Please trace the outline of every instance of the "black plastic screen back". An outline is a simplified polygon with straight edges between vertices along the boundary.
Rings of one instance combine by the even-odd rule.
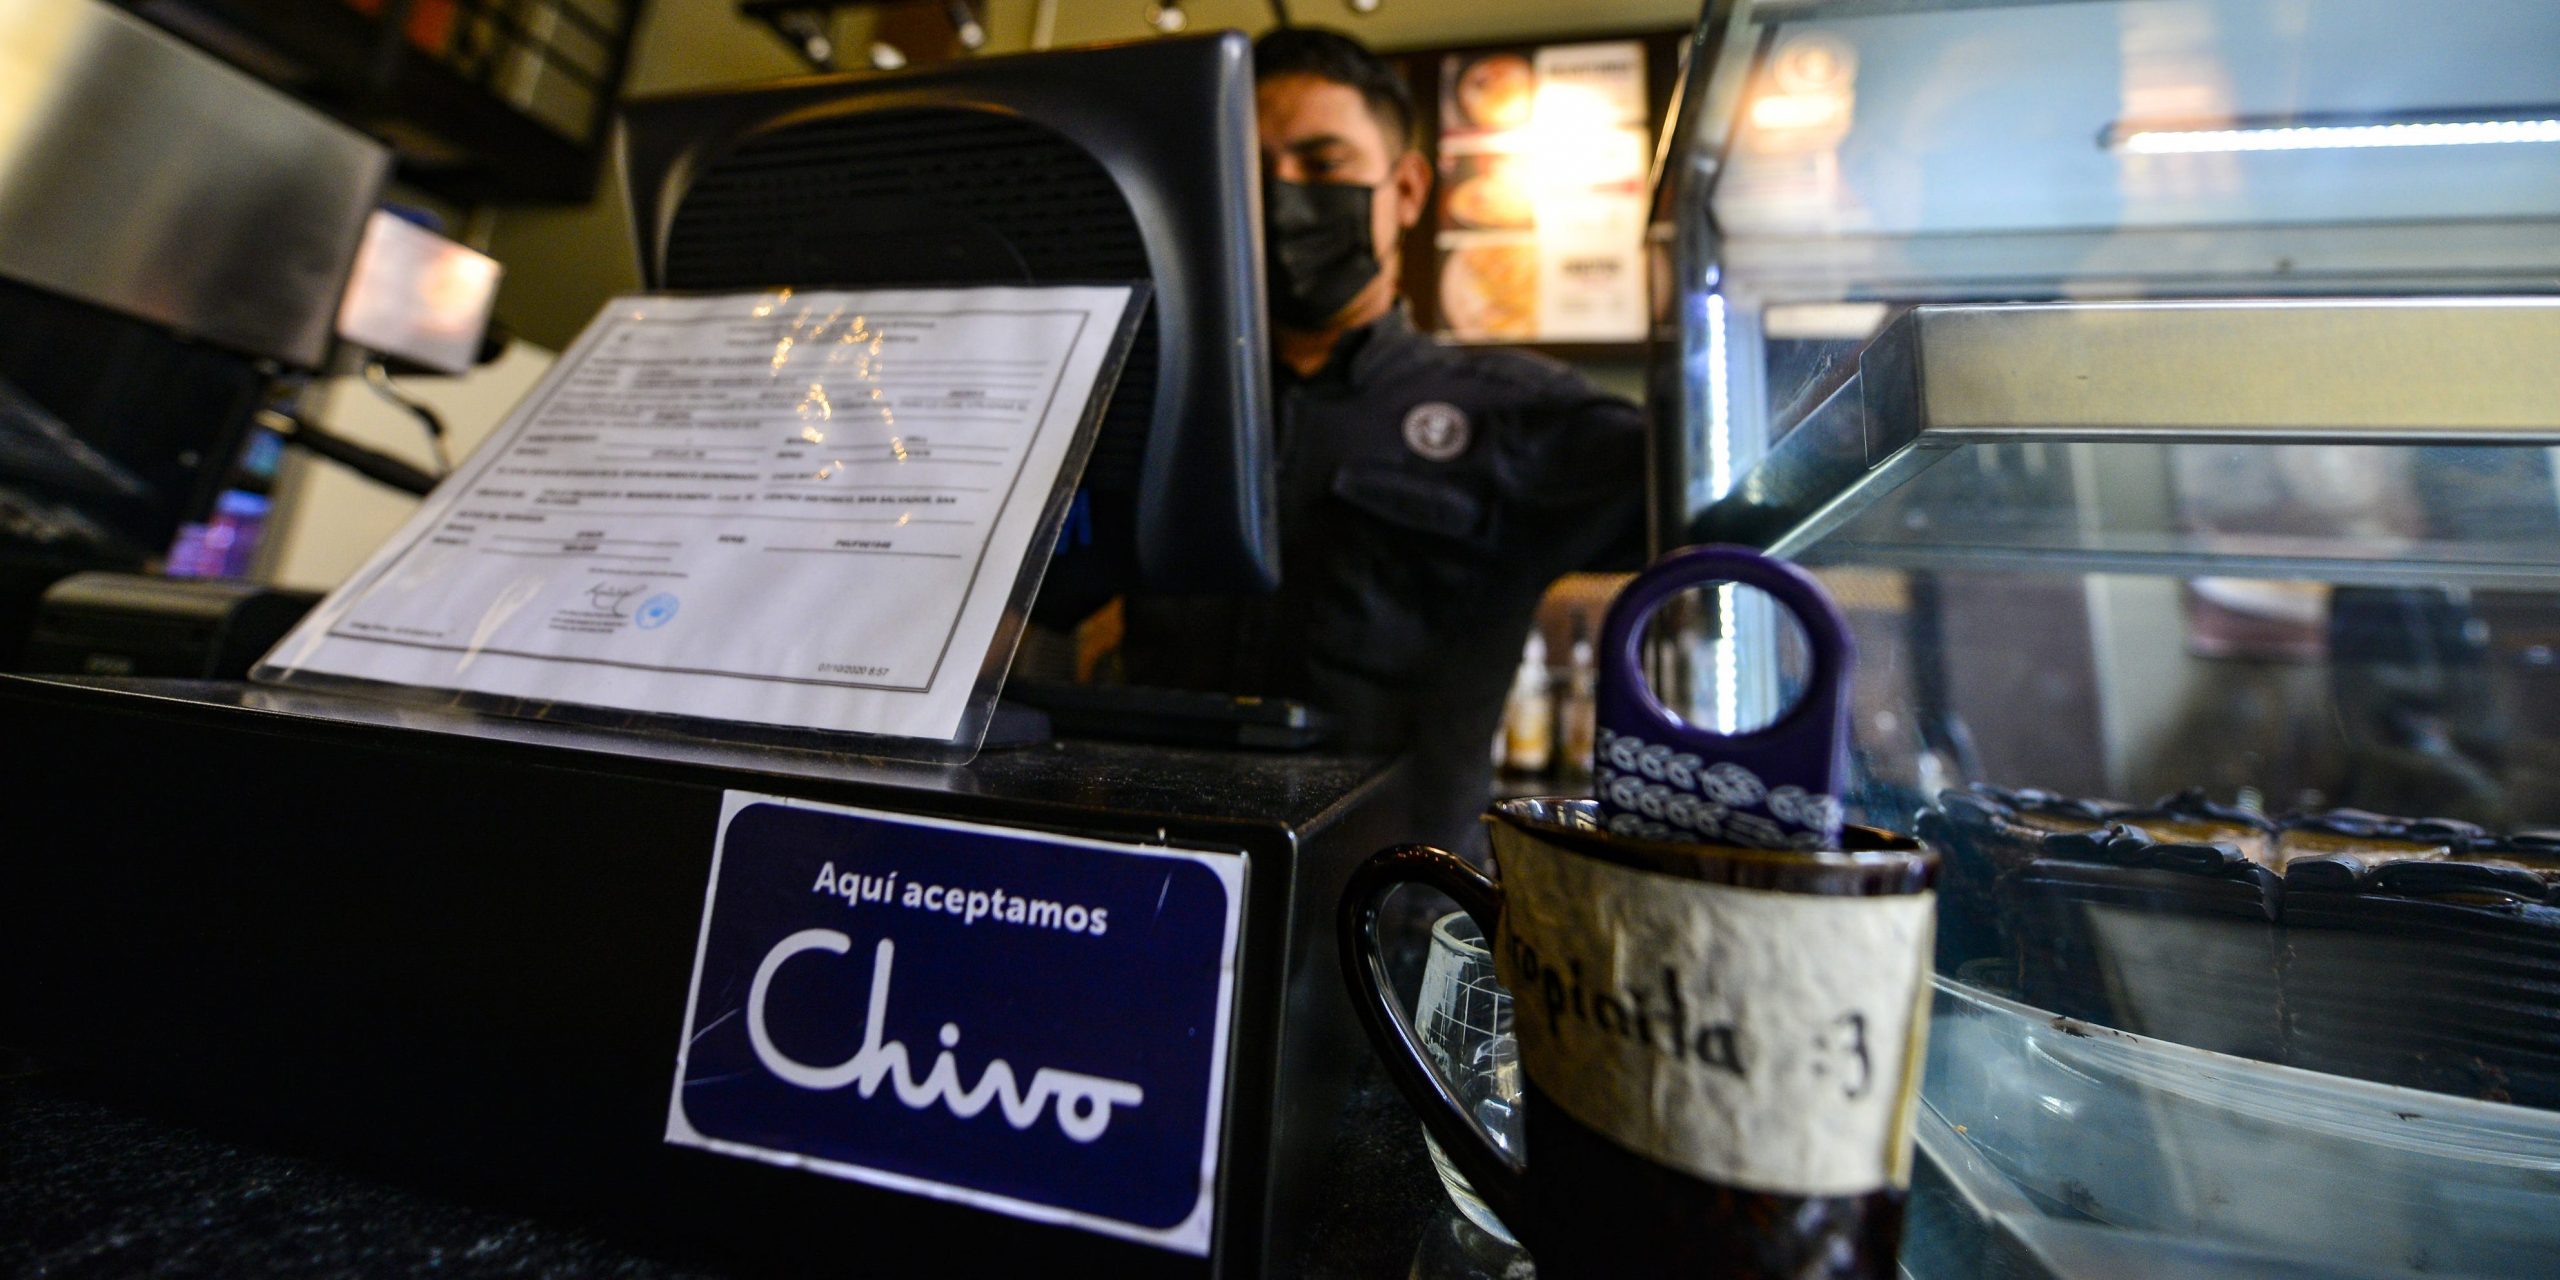
[[[1092,502],[1074,521],[1042,597],[1080,607],[1122,590],[1234,593],[1268,590],[1278,579],[1249,44],[1229,34],[976,61],[888,76],[848,76],[642,100],[626,107],[625,164],[648,284],[678,290],[1151,280],[1155,296],[1108,410],[1084,479]]]
[[[707,167],[689,187],[666,238],[665,285],[676,290],[710,290],[783,281],[802,288],[859,288],[929,281],[954,284],[1147,279],[1151,274],[1137,220],[1106,170],[1083,148],[1038,123],[981,109],[922,107],[838,115],[791,124],[751,137]],[[1155,401],[1158,315],[1151,310],[1144,320],[1086,468],[1086,485],[1114,495],[1136,492]]]

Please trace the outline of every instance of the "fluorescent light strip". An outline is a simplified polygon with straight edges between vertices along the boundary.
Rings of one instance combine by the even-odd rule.
[[[1738,628],[1736,616],[1737,594],[1735,584],[1728,582],[1719,585],[1716,590],[1720,632],[1714,643],[1714,719],[1716,732],[1729,735],[1736,733],[1739,717],[1739,673]]]
[[[2209,130],[2145,130],[2128,133],[2117,144],[2117,150],[2137,154],[2180,154],[2469,145],[2509,143],[2560,142],[2560,118],[2549,119],[2427,122],[2355,125],[2325,125]]]
[[[1720,292],[1712,292],[1706,298],[1709,422],[1709,501],[1720,499],[1732,489],[1732,424],[1727,302]],[[1734,734],[1738,720],[1739,679],[1738,631],[1734,614],[1736,599],[1733,584],[1725,583],[1717,590],[1718,635],[1713,642],[1712,696],[1715,731]]]
[[[1709,466],[1707,499],[1711,502],[1724,497],[1732,487],[1732,431],[1727,304],[1721,293],[1710,293],[1706,299],[1709,427],[1708,436]]]

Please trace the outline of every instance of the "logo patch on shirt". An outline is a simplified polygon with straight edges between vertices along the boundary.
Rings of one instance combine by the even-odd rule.
[[[1471,423],[1463,411],[1447,402],[1426,402],[1410,409],[1402,421],[1403,440],[1414,453],[1428,460],[1445,462],[1464,454],[1471,441]]]

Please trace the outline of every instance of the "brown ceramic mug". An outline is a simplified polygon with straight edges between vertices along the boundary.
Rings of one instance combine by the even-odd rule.
[[[1532,1253],[1545,1276],[1892,1277],[1895,1273],[1928,997],[1936,857],[1916,841],[1867,828],[1845,827],[1840,850],[1811,852],[1639,841],[1605,833],[1589,800],[1529,799],[1503,802],[1488,812],[1499,881],[1449,853],[1419,845],[1386,849],[1354,871],[1341,906],[1340,943],[1355,1005],[1392,1078],[1468,1182]],[[1525,1159],[1504,1153],[1469,1119],[1390,992],[1377,930],[1385,895],[1407,882],[1441,889],[1484,928],[1513,1005],[1524,1075]]]

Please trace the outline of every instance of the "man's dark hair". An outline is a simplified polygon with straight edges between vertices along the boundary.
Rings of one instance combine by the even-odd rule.
[[[1254,44],[1255,73],[1258,80],[1289,74],[1306,74],[1350,87],[1358,92],[1390,141],[1401,149],[1417,145],[1417,113],[1409,86],[1401,74],[1356,39],[1339,31],[1318,27],[1280,27],[1263,34]]]

